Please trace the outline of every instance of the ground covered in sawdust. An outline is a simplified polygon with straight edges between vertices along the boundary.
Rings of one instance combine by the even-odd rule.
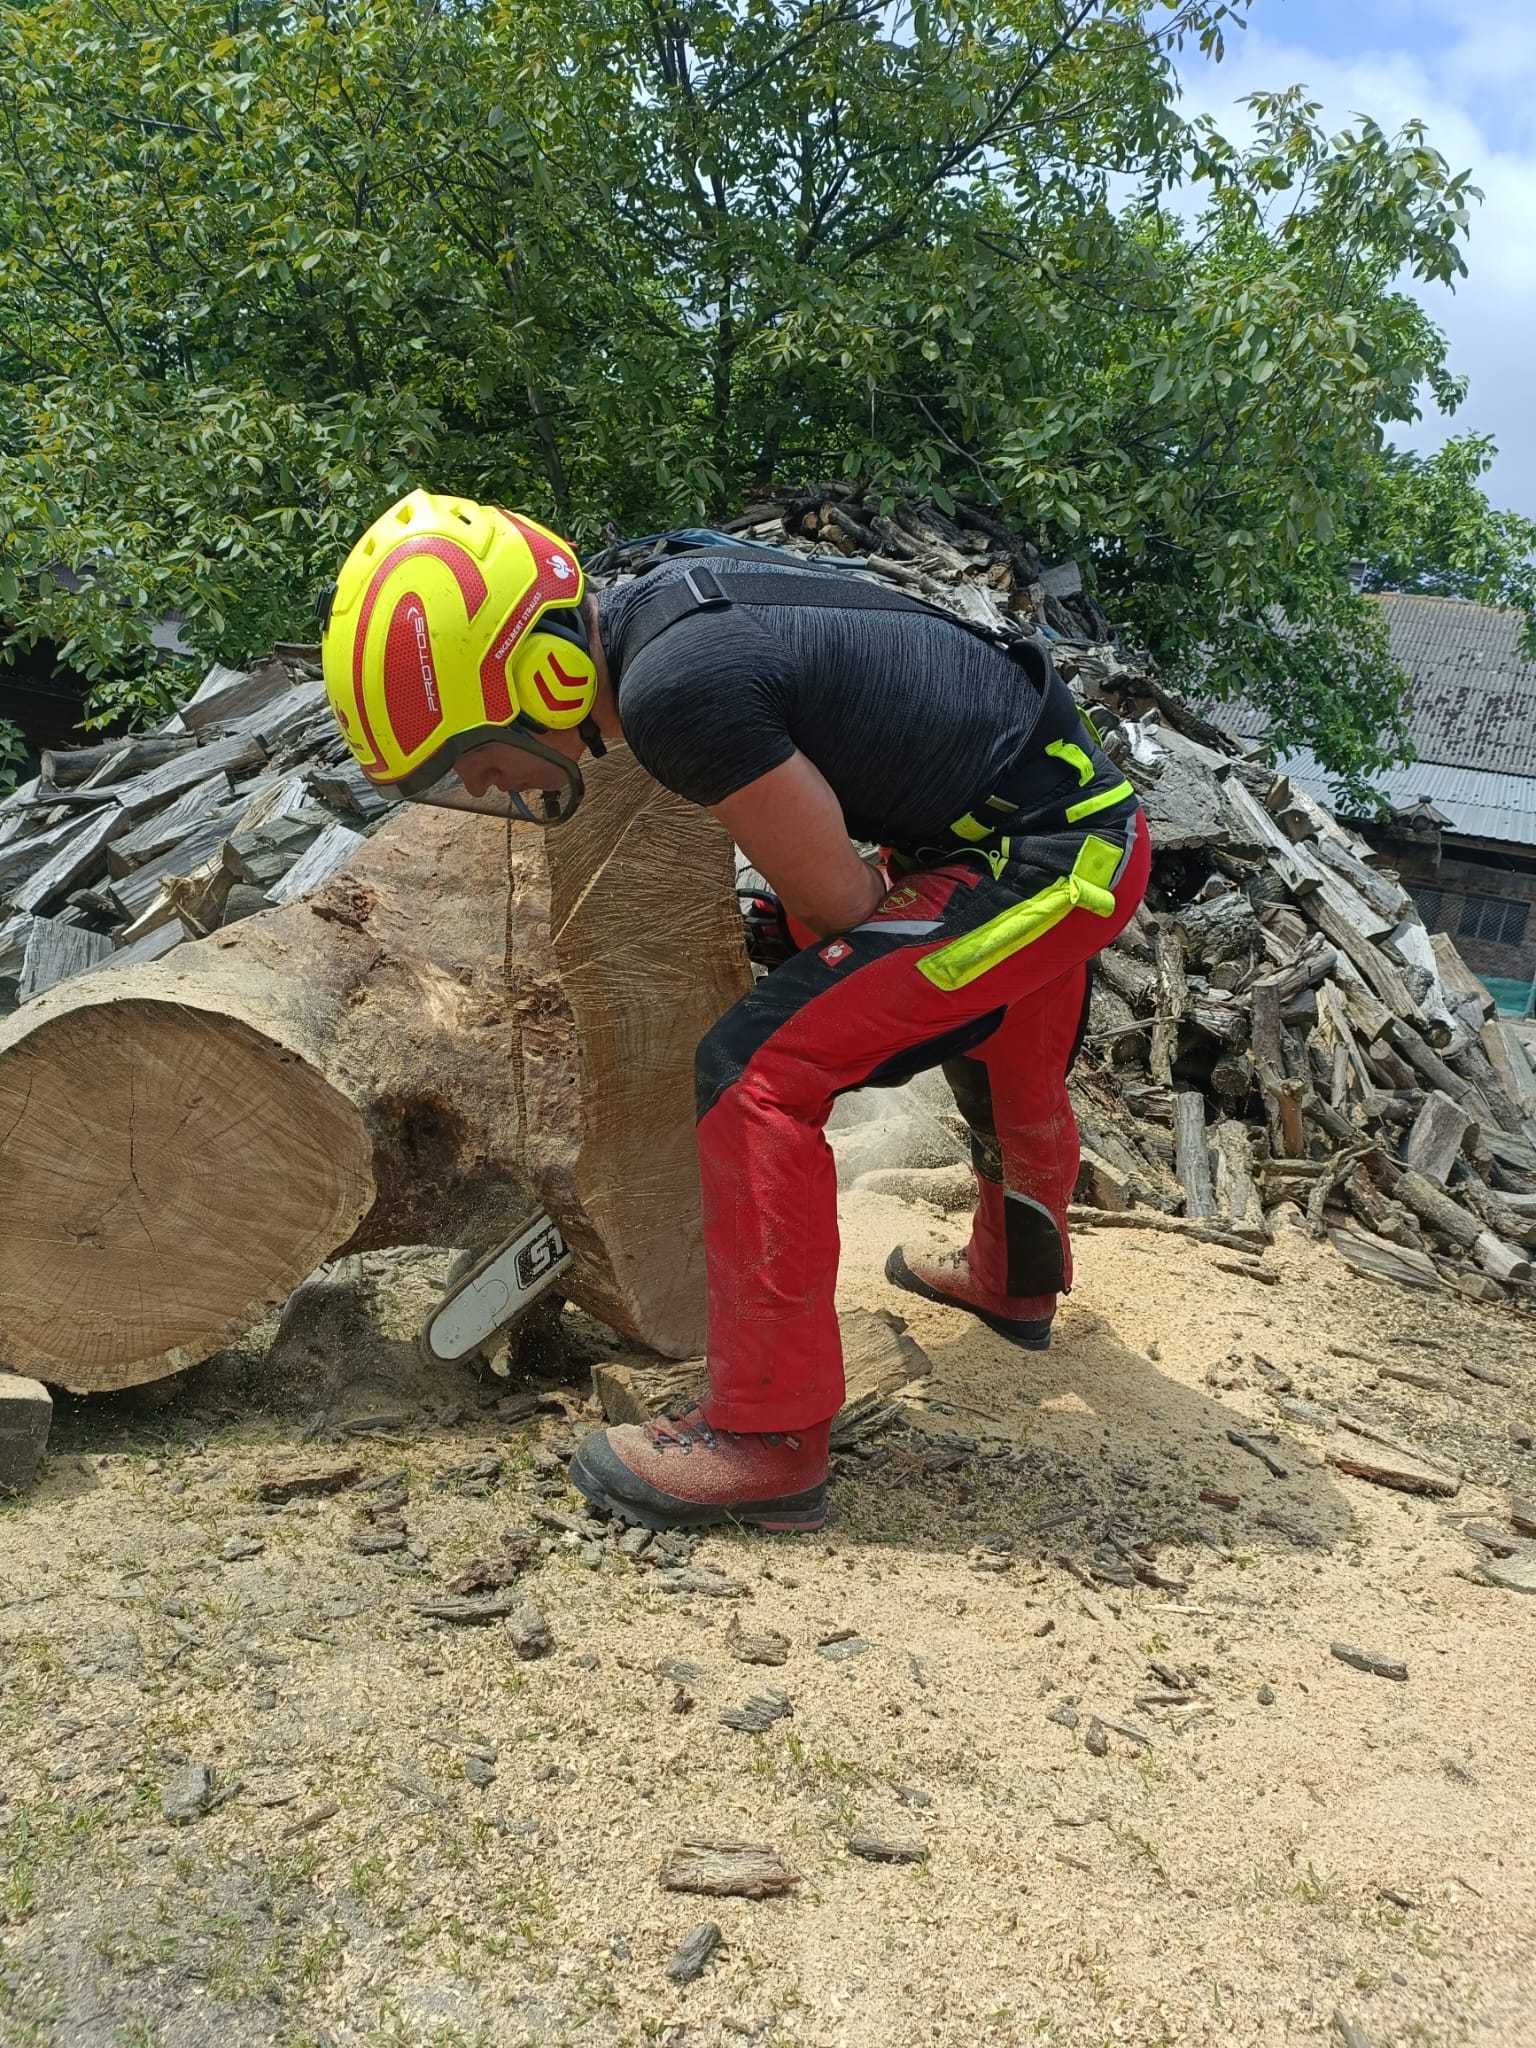
[[[438,1268],[409,1264],[391,1323],[389,1262],[353,1271],[310,1319],[158,1396],[63,1406],[43,1487],[0,1514],[0,2042],[103,2048],[365,2044],[971,2044],[1291,2044],[1334,2039],[1337,2013],[1376,2048],[1536,2044],[1536,1600],[1483,1583],[1468,1521],[1507,1527],[1512,1487],[1536,1493],[1536,1353],[1528,1320],[1353,1280],[1330,1251],[1287,1234],[1252,1278],[1230,1252],[1115,1229],[1080,1241],[1078,1288],[1049,1357],[1022,1358],[960,1316],[894,1295],[879,1275],[892,1240],[954,1237],[960,1220],[859,1191],[844,1198],[846,1301],[905,1311],[935,1370],[899,1426],[842,1460],[835,1529],[802,1542],[710,1535],[689,1562],[741,1582],[740,1598],[665,1591],[659,1571],[536,1514],[578,1516],[554,1457],[587,1422],[580,1385],[524,1418],[505,1381],[424,1384],[405,1338]],[[520,1583],[548,1618],[553,1651],[523,1662],[505,1629],[443,1626],[412,1607],[530,1524],[548,1549]],[[1411,1499],[1325,1466],[1326,1427],[1296,1400],[1355,1414],[1468,1474],[1455,1500]],[[356,1460],[367,1482],[403,1472],[410,1549],[356,1555],[358,1489],[269,1513],[254,1496],[260,1473]],[[657,1881],[668,1851],[695,1834],[772,1844],[801,1881],[769,1901],[678,1896]],[[695,1983],[667,1981],[678,1942],[707,1918],[725,1939]],[[759,1735],[727,1729],[719,1714],[772,1687],[793,1707]],[[161,1798],[190,1764],[210,1770],[204,1812],[172,1825]],[[1406,1683],[1370,1675],[1331,1656],[1335,1640],[1403,1660]],[[918,1863],[866,1862],[846,1846],[861,1833],[922,1847]],[[737,1629],[789,1638],[781,1666],[738,1662]],[[1283,1479],[1228,1438],[1261,1435]]]

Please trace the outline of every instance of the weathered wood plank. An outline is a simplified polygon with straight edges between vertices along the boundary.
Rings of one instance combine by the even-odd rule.
[[[24,1003],[71,976],[99,964],[112,953],[112,942],[108,937],[57,919],[34,917],[27,939],[24,963],[17,990],[19,1003]]]
[[[1536,1074],[1519,1034],[1507,1020],[1495,1016],[1488,1019],[1479,1034],[1479,1040],[1493,1070],[1508,1095],[1528,1119],[1536,1114]]]
[[[160,959],[187,938],[186,930],[177,918],[171,919],[129,944],[119,947],[104,964],[106,968],[112,969]]]
[[[1446,996],[1453,1006],[1467,1006],[1477,1011],[1479,1023],[1495,1015],[1497,1004],[1481,980],[1467,964],[1449,933],[1437,932],[1429,937]]]
[[[1210,1216],[1216,1208],[1207,1143],[1204,1099],[1197,1091],[1176,1091],[1174,1098],[1174,1124],[1176,1147],[1176,1170],[1185,1194],[1185,1214],[1195,1220]]]
[[[115,879],[170,850],[193,829],[204,816],[227,799],[227,776],[217,773],[189,787],[165,807],[113,840],[107,851],[108,872]]]
[[[1396,1175],[1392,1188],[1393,1196],[1407,1205],[1437,1234],[1462,1249],[1472,1251],[1481,1266],[1496,1279],[1525,1281],[1531,1277],[1531,1261],[1520,1251],[1502,1241],[1449,1194],[1417,1172],[1407,1168]]]
[[[364,836],[338,822],[321,833],[286,873],[267,890],[273,905],[291,902],[315,889],[343,866],[365,843]]]
[[[1261,1230],[1265,1228],[1262,1203],[1252,1174],[1252,1155],[1248,1126],[1233,1119],[1224,1119],[1215,1125],[1210,1135],[1210,1145],[1214,1160],[1214,1190],[1217,1213],[1233,1224]]]
[[[1401,971],[1351,917],[1342,913],[1335,899],[1326,890],[1306,899],[1303,908],[1315,925],[1349,960],[1396,1018],[1422,1021],[1419,1007]],[[1442,1042],[1449,1037],[1449,1030],[1441,1024]]]
[[[1407,1247],[1399,1246],[1353,1225],[1345,1225],[1328,1230],[1329,1240],[1353,1269],[1370,1277],[1432,1290],[1438,1289],[1443,1285],[1439,1272],[1427,1255]]]
[[[80,825],[41,868],[37,869],[23,885],[11,892],[15,909],[38,914],[75,887],[92,882],[106,871],[106,846],[129,826],[128,815],[114,804],[94,818]]]
[[[158,734],[142,736],[127,742],[116,740],[80,748],[43,750],[39,758],[43,779],[58,789],[71,788],[91,781],[120,756],[125,775],[150,770],[188,751],[195,743],[189,735]]]
[[[235,775],[260,765],[267,757],[259,739],[246,735],[237,735],[187,750],[144,775],[114,786],[110,794],[136,822],[195,784],[217,774]]]
[[[178,722],[184,732],[196,735],[210,726],[232,723],[268,706],[294,688],[295,675],[285,662],[268,660],[249,670],[235,670],[215,664],[208,672],[196,693],[180,710]]]
[[[1441,1091],[1433,1090],[1426,1097],[1406,1141],[1403,1156],[1407,1166],[1432,1180],[1445,1181],[1456,1159],[1476,1135],[1478,1126],[1464,1108]]]
[[[1185,968],[1185,943],[1182,932],[1174,925],[1165,924],[1159,929],[1156,942],[1157,982],[1157,1006],[1150,1044],[1150,1065],[1153,1078],[1163,1086],[1171,1086],[1173,1061],[1177,1052],[1179,1027],[1188,1006],[1188,989]]]
[[[80,817],[72,815],[44,829],[17,835],[0,845],[0,894],[19,888],[49,860],[57,850],[65,846],[80,829]]]
[[[233,827],[238,813],[237,806],[227,805],[201,818],[169,850],[109,883],[109,892],[126,919],[134,922],[150,907],[168,877],[188,875],[217,852]]]

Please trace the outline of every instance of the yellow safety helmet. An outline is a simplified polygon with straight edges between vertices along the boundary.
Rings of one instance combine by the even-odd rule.
[[[508,805],[530,823],[564,822],[582,798],[582,779],[574,764],[538,740],[539,731],[578,729],[595,754],[603,750],[592,716],[598,683],[584,615],[585,578],[571,545],[532,520],[497,507],[417,489],[376,519],[350,552],[338,576],[321,637],[326,695],[342,732],[365,777],[408,798],[505,814]],[[568,786],[536,818],[520,795],[497,796],[494,804],[468,798],[451,771],[460,755],[491,740],[503,740],[559,768]]]

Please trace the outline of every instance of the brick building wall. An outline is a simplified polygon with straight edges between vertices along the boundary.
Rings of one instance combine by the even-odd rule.
[[[1428,930],[1449,932],[1466,962],[1476,973],[1528,981],[1536,980],[1536,871],[1520,872],[1447,853],[1436,862],[1433,849],[1378,840],[1381,849],[1413,893]]]

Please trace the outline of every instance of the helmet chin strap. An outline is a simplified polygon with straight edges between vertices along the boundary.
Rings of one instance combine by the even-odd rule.
[[[595,718],[588,715],[577,728],[579,736],[595,759],[604,758],[607,751],[606,745]]]

